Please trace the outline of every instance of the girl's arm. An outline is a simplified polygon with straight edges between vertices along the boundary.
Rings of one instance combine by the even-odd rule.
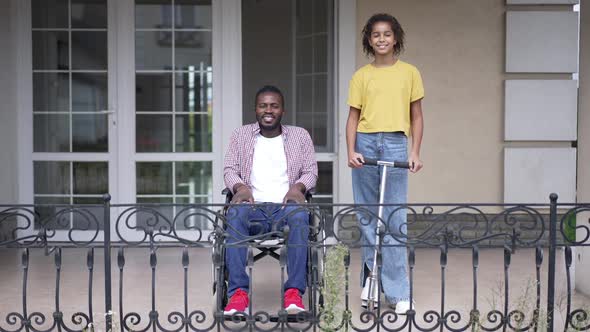
[[[353,107],[350,107],[346,127],[346,137],[348,156],[348,166],[352,168],[359,168],[363,165],[358,159],[364,162],[363,156],[355,151],[356,138],[356,134],[361,110]]]
[[[423,134],[424,123],[423,122],[423,115],[421,103],[421,99],[415,101],[410,104],[410,117],[411,125],[412,143],[410,155],[408,161],[410,165],[410,171],[414,173],[418,172],[424,165],[420,159],[420,151]]]

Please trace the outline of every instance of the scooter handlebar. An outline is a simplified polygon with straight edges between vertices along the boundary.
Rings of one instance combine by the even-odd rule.
[[[374,165],[372,166],[384,165],[391,166],[397,168],[404,168],[409,169],[410,167],[409,162],[405,161],[397,161],[391,162],[385,161],[381,161],[374,159],[364,157],[364,165]]]

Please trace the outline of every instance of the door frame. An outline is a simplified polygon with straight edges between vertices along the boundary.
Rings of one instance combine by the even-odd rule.
[[[212,160],[213,192],[212,203],[223,203],[224,197],[220,194],[223,187],[223,159],[233,130],[242,125],[242,55],[241,0],[230,0],[212,1],[213,29],[212,61],[213,71],[213,104],[212,153],[171,153],[135,154],[135,72],[134,43],[135,39],[134,22],[128,18],[134,16],[134,0],[109,0],[108,12],[109,18],[108,33],[109,109],[115,112],[109,116],[109,152],[100,154],[74,153],[34,153],[32,130],[33,123],[32,104],[32,60],[31,1],[12,0],[14,13],[19,19],[14,22],[17,44],[17,64],[20,75],[16,77],[18,108],[18,202],[31,205],[34,201],[33,160],[74,160],[78,161],[107,160],[109,164],[109,188],[113,203],[135,203],[135,161],[185,161]],[[335,86],[333,90],[335,113],[334,120],[335,152],[318,154],[318,161],[333,161],[333,202],[352,202],[350,174],[346,161],[345,133],[343,129],[346,121],[346,97],[348,89],[348,81],[356,67],[356,43],[350,41],[356,37],[356,0],[334,0],[334,74]],[[116,220],[119,211],[114,208],[111,212],[111,220]],[[111,236],[115,238],[116,234],[113,229]]]

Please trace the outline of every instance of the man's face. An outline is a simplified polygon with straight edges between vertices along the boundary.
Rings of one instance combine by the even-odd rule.
[[[269,131],[274,130],[280,126],[281,119],[284,112],[280,95],[272,92],[266,92],[259,95],[256,102],[256,118],[260,126],[261,130]]]

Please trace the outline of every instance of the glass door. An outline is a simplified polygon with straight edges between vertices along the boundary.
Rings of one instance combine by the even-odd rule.
[[[32,109],[20,110],[33,116],[30,122],[32,128],[33,198],[34,204],[102,204],[102,194],[109,192],[113,180],[116,119],[113,102],[110,73],[112,51],[109,45],[109,13],[107,0],[82,1],[78,0],[32,0],[30,6],[32,68]],[[100,209],[89,209],[97,218],[83,214],[68,212],[65,207],[42,207],[37,209],[39,217],[35,224],[35,230],[43,223],[56,232],[52,240],[65,240],[69,237],[79,240],[91,238],[97,233],[97,228],[102,228],[102,215]],[[71,233],[72,228],[85,230]]]
[[[211,0],[134,0],[133,5],[135,21],[133,28],[134,34],[134,73],[135,87],[133,96],[135,103],[133,120],[135,132],[133,152],[134,174],[134,200],[138,203],[162,205],[138,213],[135,219],[139,232],[128,232],[128,236],[134,237],[143,236],[144,229],[174,229],[177,235],[190,239],[196,239],[197,230],[210,230],[213,226],[206,217],[197,215],[203,210],[185,209],[174,204],[210,203],[213,199],[213,164],[219,157],[220,151],[214,151],[213,129],[216,124],[214,120],[213,85],[214,76],[213,59],[213,17],[214,7]]]

